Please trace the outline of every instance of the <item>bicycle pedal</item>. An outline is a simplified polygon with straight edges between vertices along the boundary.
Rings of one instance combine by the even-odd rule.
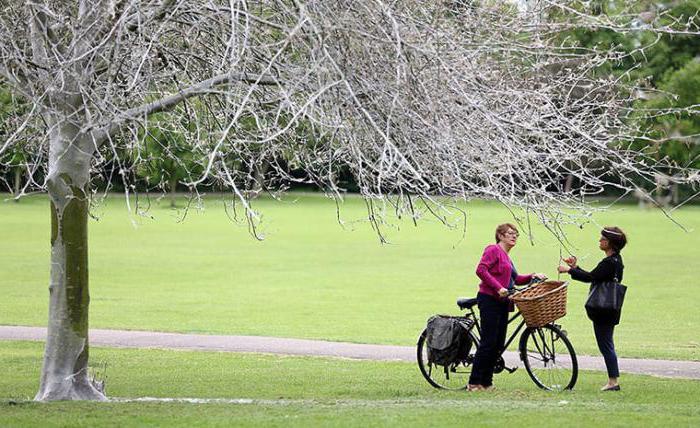
[[[505,367],[503,368],[511,374],[515,372],[518,368],[518,367],[511,368],[507,367]]]

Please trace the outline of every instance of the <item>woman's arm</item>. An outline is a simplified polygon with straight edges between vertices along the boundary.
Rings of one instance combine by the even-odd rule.
[[[476,274],[488,288],[492,289],[497,294],[502,287],[502,286],[491,274],[489,270],[498,263],[498,249],[494,246],[488,246],[485,250],[479,263],[476,270]]]
[[[534,274],[531,274],[527,275],[517,275],[514,282],[518,285],[522,285],[527,284],[532,281]]]
[[[588,283],[606,280],[613,278],[615,274],[615,265],[609,260],[604,258],[592,271],[588,272],[578,267],[570,268],[569,273],[572,279]]]

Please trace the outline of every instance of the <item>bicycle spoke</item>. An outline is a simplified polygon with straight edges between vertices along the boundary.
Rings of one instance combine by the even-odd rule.
[[[549,326],[533,329],[528,332],[522,350],[526,368],[534,382],[544,389],[559,390],[572,387],[577,375],[573,372],[578,369],[574,363],[575,355],[572,356],[572,350],[567,340],[557,328]]]
[[[546,358],[551,358],[553,351],[551,347],[552,346],[548,346],[547,341],[545,334],[542,330],[543,329],[538,329],[538,334],[539,334],[542,341],[542,350],[543,356],[544,354]]]
[[[474,346],[471,352],[471,356],[465,361],[444,366],[435,364],[429,361],[427,346],[425,346],[425,338],[423,334],[419,340],[417,349],[418,365],[423,375],[433,387],[454,390],[466,389],[471,371],[471,363],[476,346]]]
[[[538,361],[540,361],[544,362],[545,358],[541,356],[541,354],[533,352],[528,352],[527,355]]]
[[[540,341],[538,342],[537,336],[534,335],[532,336],[534,344],[539,354],[543,357],[543,361],[547,360],[546,359],[546,355],[544,349],[544,338],[542,334],[540,329],[535,330],[535,331],[539,337]]]

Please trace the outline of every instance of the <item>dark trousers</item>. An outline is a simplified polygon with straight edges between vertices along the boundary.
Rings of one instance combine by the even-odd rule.
[[[491,386],[493,377],[494,367],[499,355],[505,344],[507,330],[509,305],[507,301],[503,301],[498,298],[481,293],[477,294],[477,300],[480,313],[481,327],[481,334],[480,343],[475,355],[472,371],[470,377],[469,384],[476,384],[486,386]]]
[[[619,373],[618,362],[613,339],[613,335],[615,326],[613,324],[603,323],[599,323],[593,322],[595,336],[599,350],[603,355],[609,377],[614,378],[619,377]]]

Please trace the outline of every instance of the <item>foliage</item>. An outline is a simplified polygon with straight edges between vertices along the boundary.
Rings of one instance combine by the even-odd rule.
[[[597,51],[616,50],[619,54],[619,60],[606,62],[595,68],[594,73],[601,76],[609,75],[619,79],[639,81],[642,85],[637,94],[630,93],[630,107],[635,106],[636,110],[626,115],[628,123],[639,123],[642,128],[647,130],[647,134],[639,138],[621,142],[623,147],[630,148],[645,156],[657,159],[666,158],[676,165],[697,168],[700,142],[700,85],[698,81],[698,62],[700,58],[700,37],[683,31],[663,33],[657,33],[651,30],[660,27],[672,28],[682,23],[692,28],[700,28],[700,0],[677,1],[661,4],[651,1],[632,3],[621,0],[609,2],[597,1],[587,3],[600,16],[613,16],[633,22],[642,31],[634,32],[619,32],[609,28],[579,28],[561,36],[561,45]],[[662,176],[658,176],[656,181],[639,181],[640,186],[655,189],[660,192],[668,183]],[[673,176],[673,169],[663,169],[659,172]],[[686,193],[694,190],[686,187]]]
[[[198,126],[184,115],[177,116],[166,113],[160,113],[150,117],[141,129],[138,135],[138,143],[133,150],[134,156],[132,160],[136,166],[136,174],[146,182],[146,191],[155,188],[167,189],[172,195],[176,190],[177,184],[185,180],[191,180],[199,176],[205,168],[206,154],[202,146],[202,140],[189,136],[198,131]]]
[[[5,142],[10,136],[21,124],[22,117],[27,112],[27,104],[15,96],[8,88],[4,82],[0,82],[0,148],[2,148]],[[13,192],[15,196],[19,196],[20,184],[17,176],[21,174],[20,171],[30,171],[29,158],[26,150],[19,146],[11,146],[9,149],[4,151],[0,150],[0,180],[6,183],[5,187]],[[8,170],[15,172],[14,183],[10,183],[6,178],[2,176],[2,173]]]
[[[639,103],[642,108],[662,113],[644,115],[640,120],[650,129],[654,141],[638,141],[633,147],[645,151],[658,158],[663,157],[671,159],[675,164],[697,168],[700,164],[700,52],[700,38],[689,35],[662,35],[644,54],[650,60],[637,72],[638,76],[648,78],[650,89],[648,99]],[[677,20],[693,22],[695,27],[700,27],[700,0],[690,0],[672,3],[662,16],[660,20],[662,24]],[[686,187],[680,190],[675,185],[673,195],[677,203],[679,190],[691,195],[698,189]],[[673,170],[665,173],[673,177]],[[653,38],[647,34],[647,39]]]
[[[689,109],[685,112],[667,115],[661,115],[653,119],[652,125],[660,137],[666,138],[658,152],[670,157],[680,164],[700,169],[700,116]],[[700,106],[700,57],[688,62],[679,69],[668,73],[666,79],[660,83],[660,89],[668,95],[658,97],[646,103],[651,107],[661,109],[688,108],[695,106]]]
[[[652,85],[656,87],[662,87],[664,82],[668,82],[673,74],[700,55],[700,38],[690,34],[664,34],[657,38],[652,34],[643,34],[640,44],[645,45],[650,44],[649,48],[645,50],[644,55],[647,61],[637,74],[641,77],[648,77]],[[694,27],[700,27],[700,0],[685,0],[681,1],[674,1],[664,5],[658,5],[658,12],[657,25],[667,25],[677,21],[691,22]]]

